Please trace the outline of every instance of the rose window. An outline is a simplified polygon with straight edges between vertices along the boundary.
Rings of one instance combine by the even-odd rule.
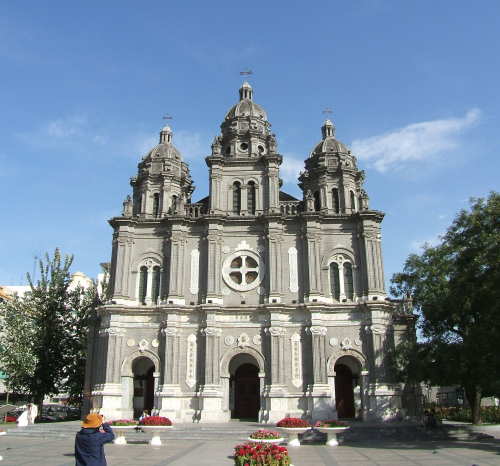
[[[262,279],[263,273],[263,263],[259,256],[251,251],[245,251],[237,251],[226,258],[223,267],[223,277],[226,284],[233,289],[240,291],[247,291],[253,289],[259,285]]]

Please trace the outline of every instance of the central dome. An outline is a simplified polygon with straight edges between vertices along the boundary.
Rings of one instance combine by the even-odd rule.
[[[227,120],[239,117],[255,117],[267,121],[267,113],[261,106],[253,102],[253,90],[249,83],[245,81],[239,91],[240,101],[230,109],[226,115],[225,120]]]

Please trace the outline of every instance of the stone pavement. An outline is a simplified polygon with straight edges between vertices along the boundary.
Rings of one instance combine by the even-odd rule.
[[[336,448],[327,447],[322,445],[306,445],[289,449],[294,466],[311,466],[330,465],[335,466],[354,465],[358,466],[373,465],[406,465],[445,466],[458,465],[469,466],[500,465],[500,441],[496,439],[487,439],[473,442],[461,441],[393,442],[375,440],[346,443]],[[231,456],[235,442],[231,439],[221,438],[217,440],[166,440],[162,447],[152,447],[143,443],[132,443],[122,446],[108,444],[105,448],[109,466],[161,466],[165,465],[180,466],[221,466],[234,464]],[[0,466],[71,466],[75,464],[73,454],[73,439],[69,437],[57,438],[35,438],[5,435],[0,438],[0,453],[3,457]]]

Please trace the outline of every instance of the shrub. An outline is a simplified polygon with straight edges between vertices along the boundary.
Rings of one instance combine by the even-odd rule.
[[[277,427],[293,428],[310,427],[311,427],[310,423],[305,420],[298,418],[284,418],[277,423]]]
[[[234,454],[235,466],[290,466],[290,459],[287,448],[275,445],[265,444],[258,444],[250,442],[244,444],[238,445],[234,448]]]
[[[171,420],[165,417],[159,416],[148,416],[150,417],[146,417],[139,421],[139,425],[150,426],[171,426],[172,424]]]
[[[470,408],[465,408],[451,407],[447,408],[441,407],[437,407],[435,410],[436,417],[452,421],[463,422],[472,422],[472,414]],[[483,423],[494,423],[492,424],[500,423],[500,407],[490,406],[488,407],[480,407],[480,413],[481,419]]]
[[[267,430],[262,429],[255,432],[250,435],[250,438],[255,439],[269,439],[267,440],[273,439],[277,439],[281,438],[281,434],[278,432]]]
[[[346,427],[349,425],[344,422],[336,420],[320,420],[315,423],[314,427],[325,428],[342,427]]]
[[[121,419],[119,420],[115,420],[110,422],[109,424],[112,426],[133,426],[138,424],[138,422],[132,419]]]

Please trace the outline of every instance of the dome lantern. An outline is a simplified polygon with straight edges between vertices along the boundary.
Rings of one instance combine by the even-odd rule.
[[[253,98],[253,90],[250,84],[249,83],[245,81],[242,85],[242,86],[239,90],[240,100],[252,100]]]
[[[170,127],[169,126],[165,126],[160,132],[160,138],[159,143],[162,144],[168,144],[172,142],[172,131]]]
[[[334,137],[335,135],[335,127],[332,122],[328,119],[324,122],[324,123],[322,127],[322,132],[323,140],[327,138],[328,137]]]

